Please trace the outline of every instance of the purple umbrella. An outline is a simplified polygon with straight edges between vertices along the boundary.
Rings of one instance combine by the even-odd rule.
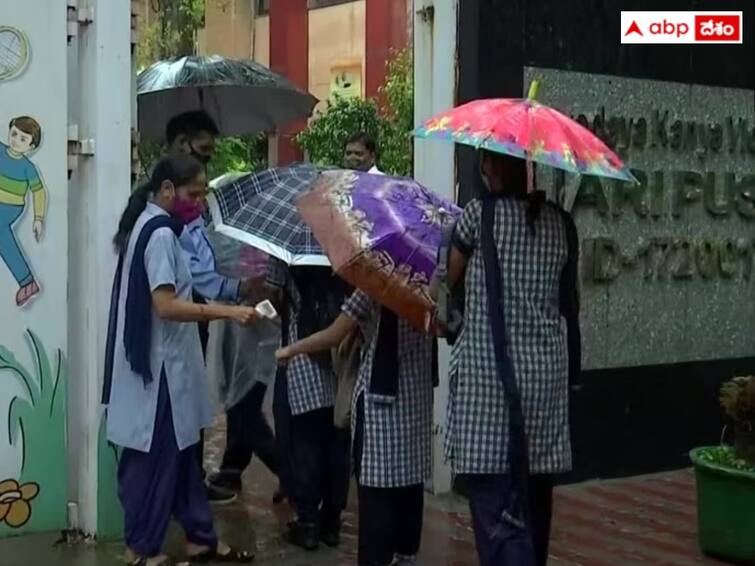
[[[402,317],[419,329],[428,330],[434,307],[429,291],[429,285],[437,264],[437,256],[444,224],[452,221],[462,213],[459,208],[411,179],[400,178],[348,171],[324,171],[319,177],[312,191],[301,197],[298,204],[301,215],[328,256],[334,269],[341,277]]]

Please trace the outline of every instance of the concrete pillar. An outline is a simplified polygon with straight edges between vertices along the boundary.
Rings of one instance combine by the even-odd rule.
[[[78,4],[93,8],[94,22],[80,29],[75,50],[79,51],[69,59],[69,79],[77,84],[71,87],[70,124],[77,125],[80,139],[89,140],[93,155],[79,157],[77,167],[72,173],[69,189],[69,275],[68,290],[70,380],[69,389],[69,471],[72,481],[70,497],[78,506],[79,527],[86,533],[97,533],[98,509],[99,433],[103,409],[100,403],[108,309],[115,265],[115,254],[111,243],[114,231],[130,191],[131,155],[132,85],[130,3],[126,0],[89,0]]]
[[[308,90],[309,60],[309,33],[307,0],[287,0],[270,2],[270,69],[283,75],[304,90]],[[287,125],[280,130],[277,137],[277,164],[282,165],[303,159],[303,154],[293,140],[294,136],[306,127],[306,120]]]
[[[435,114],[454,106],[456,85],[456,37],[458,0],[414,0],[415,19],[414,24],[414,39],[415,123],[418,125]],[[456,199],[456,186],[454,144],[418,139],[415,141],[414,168],[416,180],[450,199]],[[433,440],[433,468],[432,489],[436,494],[451,490],[451,471],[445,461],[443,452],[448,396],[448,373],[450,350],[442,340],[439,351],[440,386],[435,390]]]

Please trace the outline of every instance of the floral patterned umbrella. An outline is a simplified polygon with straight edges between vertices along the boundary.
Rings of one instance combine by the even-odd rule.
[[[616,154],[588,129],[556,110],[535,101],[538,83],[534,80],[527,99],[487,99],[477,100],[442,113],[428,120],[413,133],[419,137],[444,139],[525,159],[574,173],[619,179],[624,181],[637,182],[633,175]]]
[[[405,319],[418,329],[427,330],[432,320],[433,304],[429,291],[430,281],[436,267],[443,225],[460,215],[460,209],[413,180],[351,171],[326,171],[321,173],[312,191],[301,197],[298,204],[301,215],[328,256],[334,269],[341,277]]]

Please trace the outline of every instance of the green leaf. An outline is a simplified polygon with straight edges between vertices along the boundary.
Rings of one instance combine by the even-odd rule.
[[[7,371],[17,378],[26,391],[31,402],[34,403],[35,399],[35,388],[36,384],[26,369],[21,365],[10,351],[4,347],[0,346],[0,371]]]
[[[378,166],[387,173],[403,176],[412,175],[413,141],[411,135],[413,124],[413,99],[414,93],[412,61],[409,50],[394,53],[388,67],[386,82],[380,89],[380,93],[385,102],[381,108],[375,100],[336,98],[311,121],[307,129],[296,137],[296,141],[314,163],[320,165],[337,166],[342,163],[344,145],[349,136],[364,131],[375,137],[378,143]]]

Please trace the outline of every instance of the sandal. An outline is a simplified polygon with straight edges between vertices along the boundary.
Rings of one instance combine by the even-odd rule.
[[[190,563],[186,561],[176,561],[176,559],[169,557],[168,557],[156,566],[190,566]],[[148,558],[141,557],[132,562],[127,562],[128,566],[147,566]]]
[[[217,549],[208,550],[188,558],[191,564],[226,563],[234,563],[243,564],[250,563],[254,560],[255,555],[246,551],[241,551],[230,547],[228,552],[224,554],[217,553]]]

